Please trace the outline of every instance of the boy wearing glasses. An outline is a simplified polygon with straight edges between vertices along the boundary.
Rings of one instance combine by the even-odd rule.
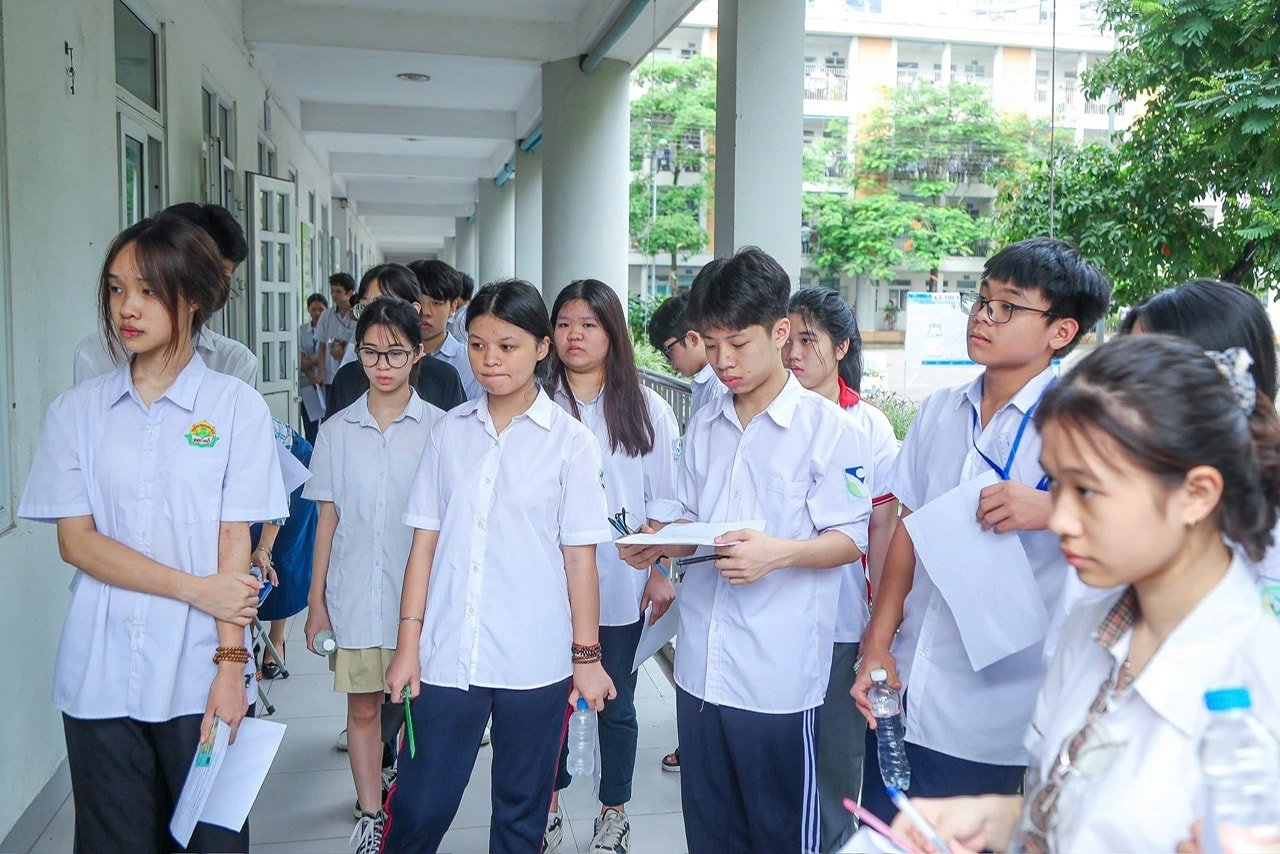
[[[725,390],[708,361],[701,335],[690,326],[686,318],[688,295],[678,295],[668,299],[655,310],[647,325],[647,331],[650,342],[676,371],[690,380],[691,392],[691,416],[710,400]]]
[[[924,400],[890,475],[889,486],[901,501],[903,518],[973,478],[994,470],[1000,482],[981,490],[975,521],[984,529],[1020,539],[1048,614],[1060,614],[1064,584],[1071,573],[1060,552],[1056,535],[1046,529],[1052,504],[1039,460],[1040,438],[1030,419],[1038,402],[1057,379],[1050,362],[1066,355],[1109,307],[1110,286],[1104,274],[1067,243],[1041,236],[1009,245],[986,262],[980,291],[961,297],[968,315],[967,346],[969,357],[986,369],[970,383],[938,390]],[[894,683],[907,687],[904,717],[912,796],[941,797],[986,793],[1013,794],[1020,788],[1027,759],[1022,741],[1044,673],[1044,639],[976,671],[964,647],[955,617],[917,556],[910,532],[900,524],[893,535],[871,619],[862,639],[862,661],[852,694],[870,722],[870,671],[885,667]],[[875,734],[869,730],[862,804],[888,821],[897,812],[885,793],[876,755]],[[991,621],[1023,619],[1025,615],[1002,615],[1000,602],[988,604]],[[958,565],[981,565],[984,554],[955,554]]]

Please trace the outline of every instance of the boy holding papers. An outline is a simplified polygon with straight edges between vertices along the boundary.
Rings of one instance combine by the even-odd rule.
[[[938,519],[952,526],[968,525],[1016,540],[1027,561],[999,558],[992,552],[948,553],[948,559],[921,560],[913,540],[912,526],[926,555],[930,530],[905,522],[893,534],[871,621],[862,638],[862,662],[852,694],[870,721],[870,671],[882,667],[907,686],[905,721],[907,755],[912,773],[911,795],[934,797],[986,793],[1017,793],[1027,760],[1023,740],[1042,678],[1046,615],[1060,613],[1060,598],[1071,571],[1060,553],[1057,537],[1046,528],[1052,503],[1039,459],[1041,440],[1031,420],[1038,402],[1056,381],[1052,360],[1065,356],[1107,310],[1111,288],[1103,273],[1065,242],[1035,237],[1006,247],[986,262],[979,292],[962,295],[961,306],[969,313],[967,347],[970,358],[986,368],[973,382],[939,390],[925,399],[900,451],[889,482],[906,518],[963,485],[985,475],[993,484],[973,492],[964,510]],[[956,577],[979,585],[988,574],[1029,572],[1034,578],[1007,578],[1009,591],[1034,585],[1030,605],[1011,606],[1012,596],[988,597],[981,620],[995,631],[977,636],[972,613],[955,612],[939,588],[956,589]],[[873,732],[869,732],[862,804],[888,821],[897,812],[886,796],[876,757]],[[956,543],[976,539],[952,533]],[[995,551],[1008,550],[1011,541],[1003,541]]]
[[[773,258],[750,247],[706,265],[693,283],[688,309],[690,325],[702,335],[710,364],[732,394],[720,395],[694,415],[687,428],[677,486],[685,520],[716,523],[765,520],[764,531],[736,530],[717,538],[717,560],[687,566],[680,595],[679,648],[675,665],[685,828],[690,851],[816,851],[820,845],[814,750],[818,708],[822,705],[829,672],[841,566],[861,559],[870,513],[870,454],[866,439],[835,404],[803,388],[782,363],[780,352],[788,337],[789,278]],[[660,548],[622,547],[624,558],[634,566],[650,566]],[[668,555],[690,554],[694,548],[666,546]]]

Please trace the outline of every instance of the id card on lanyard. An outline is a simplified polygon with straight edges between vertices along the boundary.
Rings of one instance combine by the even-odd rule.
[[[1048,386],[1037,401],[1023,415],[1008,456],[1003,467],[991,458],[977,446],[977,439],[980,435],[978,414],[976,409],[972,411],[971,441],[974,448],[980,456],[998,476],[1003,481],[1008,481],[1012,479],[1012,467],[1015,461],[1026,430],[1035,411],[1043,397],[1056,385],[1056,380]],[[1047,491],[1049,486],[1048,475],[1042,477],[1035,487],[1039,491]]]

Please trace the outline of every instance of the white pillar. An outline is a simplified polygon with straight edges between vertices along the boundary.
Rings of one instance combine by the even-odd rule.
[[[944,86],[948,85],[952,82],[953,46],[949,41],[944,43],[941,61],[941,75],[940,84]]]
[[[476,279],[476,286],[480,286],[483,282],[477,277],[478,269],[476,261],[476,228],[474,223],[468,221],[468,218],[461,217],[455,219],[456,235],[456,269],[469,275]]]
[[[445,236],[443,249],[440,254],[440,258],[450,265],[456,268],[457,264],[456,243],[456,236]]]
[[[629,65],[615,60],[605,60],[592,74],[583,74],[575,57],[542,65],[543,142],[540,152],[543,159],[542,243],[542,292],[549,302],[571,280],[594,277],[612,286],[626,305],[628,284],[629,124]],[[798,206],[799,171],[797,159],[796,189]],[[802,94],[797,81],[796,95]]]
[[[543,273],[542,243],[543,239],[543,175],[541,147],[532,152],[518,151],[516,156],[515,201],[515,275],[541,289]]]
[[[477,212],[478,239],[477,243],[479,280],[489,282],[510,278],[515,275],[515,190],[514,181],[510,180],[498,187],[493,179],[481,179]]]
[[[801,212],[805,3],[770,0],[720,0],[719,7],[714,250],[720,258],[745,245],[757,245],[773,256],[791,276],[793,285],[798,281],[801,262],[800,228]]]

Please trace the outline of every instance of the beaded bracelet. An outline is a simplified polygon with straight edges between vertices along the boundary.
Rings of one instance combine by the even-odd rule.
[[[221,646],[217,648],[213,657],[213,663],[218,664],[225,662],[244,664],[250,660],[250,655],[248,649],[244,647]]]
[[[573,664],[588,664],[598,662],[602,660],[602,649],[600,643],[596,643],[591,645],[585,645],[573,644],[571,648],[572,658]]]

